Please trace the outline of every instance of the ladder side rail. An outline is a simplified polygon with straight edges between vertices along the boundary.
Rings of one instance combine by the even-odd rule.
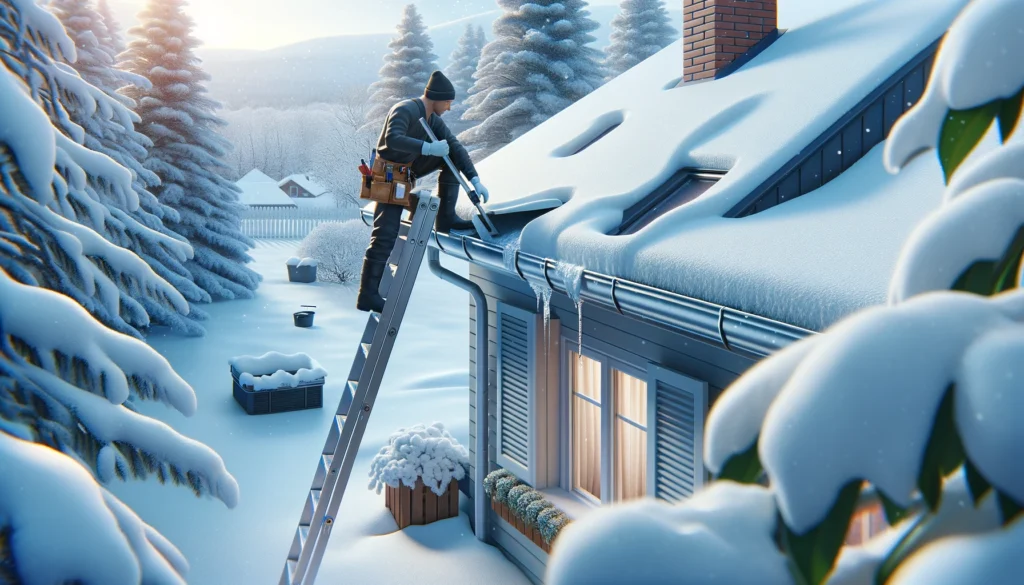
[[[296,564],[292,581],[299,584],[301,578],[315,578],[316,570],[310,571],[312,551],[325,548],[331,527],[324,522],[335,515],[350,474],[367,416],[364,409],[370,405],[376,396],[373,379],[378,386],[389,357],[380,350],[387,346],[389,355],[396,335],[387,335],[394,322],[400,323],[411,289],[419,270],[428,237],[438,205],[437,197],[433,197],[428,200],[423,200],[407,237],[407,244],[416,241],[416,245],[405,245],[398,263],[398,271],[395,275],[395,282],[399,283],[397,291],[389,291],[388,300],[395,298],[392,308],[386,305],[378,323],[370,351],[362,370],[356,393],[351,402],[352,406],[359,409],[356,424],[352,425],[351,416],[347,417],[335,449],[332,463],[311,521],[309,533]],[[353,436],[358,427],[360,433],[350,461],[346,461],[353,442]],[[333,512],[327,513],[328,506],[332,501],[337,502]],[[340,484],[342,492],[334,494]],[[381,375],[373,375],[379,368]],[[414,270],[411,280],[409,270]],[[404,295],[405,303],[399,301]],[[384,359],[380,365],[382,355]]]

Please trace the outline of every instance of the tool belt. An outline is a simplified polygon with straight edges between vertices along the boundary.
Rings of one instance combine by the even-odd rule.
[[[378,156],[374,159],[370,176],[362,176],[360,198],[383,203],[399,205],[409,207],[413,206],[411,192],[415,185],[415,176],[411,168],[411,163],[396,163],[385,160]]]

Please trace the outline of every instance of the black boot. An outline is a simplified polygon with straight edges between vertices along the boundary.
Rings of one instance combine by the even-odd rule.
[[[356,308],[361,311],[367,311],[382,312],[385,304],[385,300],[379,293],[379,287],[386,263],[367,259],[364,259],[361,276],[360,286],[358,294]]]
[[[455,210],[459,191],[459,184],[438,183],[438,192],[440,200],[440,207],[435,219],[435,230],[440,233],[448,233],[452,230],[457,230],[462,231],[475,229],[474,225],[471,221],[462,219],[457,215]]]

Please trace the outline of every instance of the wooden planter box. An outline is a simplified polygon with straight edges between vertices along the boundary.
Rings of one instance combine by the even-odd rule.
[[[245,410],[249,415],[276,413],[315,408],[321,408],[323,403],[323,381],[312,384],[269,390],[256,391],[252,386],[242,385],[239,381],[240,372],[231,366],[233,382],[233,395],[236,400]],[[295,370],[288,372],[295,375]]]
[[[459,512],[459,493],[458,482],[453,479],[443,494],[438,496],[423,484],[422,479],[417,479],[415,486],[411,488],[401,483],[396,489],[385,485],[385,497],[386,505],[393,515],[400,529],[413,525],[425,525],[436,521],[458,516]]]
[[[545,552],[550,553],[550,545],[544,542],[540,532],[529,525],[517,516],[504,504],[492,498],[491,503],[492,510],[499,516],[518,530],[522,534]]]

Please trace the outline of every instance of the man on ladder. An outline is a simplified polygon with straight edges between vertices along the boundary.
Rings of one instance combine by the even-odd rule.
[[[455,211],[460,185],[459,179],[442,158],[450,154],[451,161],[470,181],[482,200],[487,202],[488,192],[481,182],[468,153],[441,119],[441,115],[450,109],[455,96],[454,85],[439,71],[433,71],[421,97],[400,101],[390,110],[379,137],[370,175],[367,179],[366,197],[376,201],[370,244],[365,253],[357,301],[357,310],[382,312],[385,301],[378,290],[385,266],[398,236],[402,212],[408,199],[396,204],[396,188],[391,186],[389,195],[370,197],[368,183],[384,175],[386,184],[402,185],[397,190],[411,189],[412,181],[439,169],[438,190],[440,205],[435,221],[435,230],[446,234],[451,230],[473,229],[472,222],[460,219]],[[426,131],[418,121],[425,118],[438,141],[429,142]]]

